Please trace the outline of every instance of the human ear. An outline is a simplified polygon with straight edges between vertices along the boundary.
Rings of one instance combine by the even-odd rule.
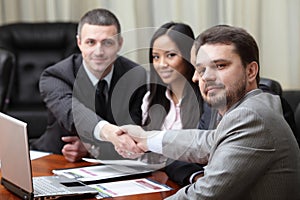
[[[258,74],[259,69],[258,64],[258,63],[254,61],[250,63],[249,63],[246,68],[247,78],[248,76],[248,81],[251,82],[255,81],[256,83],[256,78]]]

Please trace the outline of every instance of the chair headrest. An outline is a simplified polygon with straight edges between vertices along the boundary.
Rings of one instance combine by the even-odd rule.
[[[0,40],[0,48],[5,49],[12,52],[16,52],[29,49],[33,50],[50,49],[58,49],[65,50],[67,55],[74,51],[77,48],[76,41],[77,24],[72,22],[55,22],[51,23],[43,22],[38,23],[16,23],[4,25],[0,26],[0,33],[1,31]]]
[[[267,92],[281,96],[282,94],[282,88],[279,82],[276,81],[271,79],[265,78],[260,78],[259,87],[261,89],[265,92]]]

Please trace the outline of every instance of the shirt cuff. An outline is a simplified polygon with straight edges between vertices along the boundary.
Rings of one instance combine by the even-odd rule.
[[[194,177],[198,175],[199,174],[203,173],[204,172],[202,169],[201,171],[195,172],[190,176],[189,181],[192,185]]]
[[[100,120],[102,121],[99,121],[97,125],[95,126],[93,134],[96,139],[102,141],[103,141],[101,138],[100,134],[102,129],[104,125],[108,124],[110,123],[104,120]]]
[[[162,154],[162,143],[163,137],[165,133],[165,131],[151,131],[150,130],[152,136],[147,139],[147,142],[148,150],[156,153]]]

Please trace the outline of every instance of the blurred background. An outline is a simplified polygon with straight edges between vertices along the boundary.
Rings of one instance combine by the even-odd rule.
[[[84,13],[91,9],[100,7],[109,9],[119,18],[122,28],[122,33],[124,37],[125,43],[122,53],[142,64],[148,63],[147,46],[153,30],[164,23],[170,21],[183,22],[189,24],[193,29],[196,36],[205,29],[216,24],[227,24],[242,27],[254,36],[260,48],[261,76],[271,78],[280,82],[284,90],[291,89],[300,89],[300,1],[298,0],[0,0],[0,25],[19,22],[77,22]]]

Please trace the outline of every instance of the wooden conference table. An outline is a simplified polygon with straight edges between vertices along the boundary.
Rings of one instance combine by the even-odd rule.
[[[36,159],[32,161],[32,168],[33,176],[38,176],[53,175],[51,171],[54,169],[70,168],[93,165],[92,164],[84,161],[80,162],[72,163],[66,161],[62,155],[56,155],[52,154],[47,156]],[[144,194],[126,196],[110,198],[108,199],[121,200],[160,200],[165,198],[175,193],[179,188],[177,184],[168,179],[167,175],[161,171],[155,171],[151,175],[147,175],[147,177],[174,188],[174,190],[163,192]],[[0,199],[7,200],[14,200],[19,198],[7,190],[0,184]]]

